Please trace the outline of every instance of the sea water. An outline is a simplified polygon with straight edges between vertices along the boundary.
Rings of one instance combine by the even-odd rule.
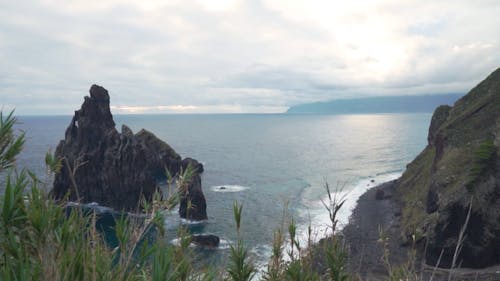
[[[199,251],[204,259],[216,263],[224,263],[228,252],[228,245],[237,240],[232,208],[233,202],[237,201],[243,205],[242,227],[241,232],[242,238],[257,262],[263,263],[269,255],[274,231],[281,226],[285,212],[288,220],[291,216],[298,223],[301,240],[305,243],[305,231],[310,224],[313,229],[313,241],[323,237],[328,231],[329,222],[328,213],[321,202],[326,199],[325,182],[329,184],[333,192],[339,187],[347,200],[339,214],[340,227],[346,223],[358,197],[369,188],[400,176],[406,166],[425,146],[431,114],[413,114],[322,115],[252,114],[216,115],[118,115],[114,116],[118,131],[122,124],[126,124],[135,132],[144,127],[165,141],[183,157],[192,157],[203,163],[205,170],[202,177],[202,183],[207,202],[208,221],[196,223],[180,220],[175,212],[167,215],[165,225],[173,244],[177,227],[181,224],[187,224],[193,233],[208,233],[220,236],[222,243],[219,250]],[[21,117],[17,129],[25,131],[27,139],[25,147],[17,162],[18,167],[26,167],[41,175],[45,174],[44,155],[49,150],[54,151],[72,117],[70,116]]]

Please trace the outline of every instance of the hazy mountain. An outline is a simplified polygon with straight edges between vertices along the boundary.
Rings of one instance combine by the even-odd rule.
[[[321,102],[302,104],[290,107],[286,113],[291,114],[334,114],[357,113],[392,113],[415,112],[427,112],[432,113],[437,106],[442,105],[451,105],[464,94],[440,94],[438,95],[401,96],[388,96],[372,97],[353,99],[343,99]]]

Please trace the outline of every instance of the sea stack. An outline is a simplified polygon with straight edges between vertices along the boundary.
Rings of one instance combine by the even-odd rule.
[[[56,157],[62,160],[62,168],[55,176],[52,194],[56,199],[63,198],[67,193],[70,201],[79,201],[83,203],[94,202],[119,210],[134,211],[140,208],[139,203],[142,195],[149,201],[158,189],[157,181],[165,176],[165,168],[168,168],[172,175],[177,175],[189,165],[193,165],[194,171],[188,185],[180,195],[181,202],[190,202],[190,204],[180,204],[179,212],[183,218],[198,220],[207,220],[206,203],[201,186],[201,179],[200,175],[203,171],[202,164],[191,158],[182,159],[168,144],[158,138],[152,133],[143,129],[136,134],[124,124],[121,129],[121,133],[116,130],[115,125],[110,109],[110,98],[107,90],[100,86],[93,85],[90,89],[90,96],[86,96],[80,110],[76,111],[65,133],[65,139],[60,141],[55,153]],[[183,210],[189,206],[190,210]]]

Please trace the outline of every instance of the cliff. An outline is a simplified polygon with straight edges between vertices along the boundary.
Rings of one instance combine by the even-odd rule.
[[[401,178],[397,181],[395,189],[395,198],[401,207],[402,238],[408,242],[412,236],[427,242],[426,263],[435,266],[442,251],[443,253],[439,266],[450,267],[457,244],[460,230],[464,227],[465,233],[458,261],[462,267],[481,268],[500,263],[500,154],[498,150],[500,143],[500,68],[490,75],[452,106],[440,106],[435,110],[429,129],[427,146],[407,168]],[[470,207],[470,214],[467,220]]]
[[[157,180],[164,176],[167,167],[172,175],[178,174],[181,169],[186,169],[187,165],[193,165],[195,171],[189,185],[180,193],[181,201],[190,201],[192,209],[188,210],[179,209],[181,216],[189,219],[202,220],[207,218],[205,198],[202,191],[200,174],[203,170],[203,166],[195,160],[190,158],[183,159],[166,143],[158,138],[152,133],[143,129],[135,135],[129,127],[122,125],[121,133],[116,130],[114,121],[109,107],[110,98],[107,90],[94,84],[90,89],[90,96],[86,96],[80,110],[76,111],[65,133],[65,139],[60,141],[55,153],[56,157],[62,160],[62,168],[55,176],[52,193],[55,198],[62,198],[68,194],[70,200],[75,201],[79,200],[84,203],[94,202],[120,210],[137,210],[142,195],[149,201],[157,189]],[[181,208],[187,208],[185,203]]]

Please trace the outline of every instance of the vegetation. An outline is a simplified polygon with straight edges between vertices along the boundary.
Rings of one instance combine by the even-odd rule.
[[[471,170],[471,176],[476,178],[482,175],[486,172],[493,167],[493,163],[496,157],[496,147],[492,139],[488,139],[480,144],[478,148],[474,153],[475,160],[473,166]]]
[[[252,279],[256,272],[256,270],[252,263],[248,261],[248,251],[244,248],[242,240],[240,238],[240,232],[241,222],[242,208],[243,206],[238,204],[238,202],[234,202],[233,207],[234,217],[236,224],[236,228],[238,235],[238,241],[236,246],[232,245],[230,247],[231,251],[230,260],[230,264],[228,270],[229,275],[231,280],[238,281],[247,281]]]
[[[26,170],[16,171],[15,160],[24,143],[24,133],[16,137],[12,128],[16,121],[12,113],[5,118],[0,115],[0,171],[6,178],[4,194],[0,198],[0,280],[14,280],[25,281],[34,280],[87,281],[133,281],[216,280],[241,281],[256,280],[258,272],[240,236],[243,206],[236,201],[233,206],[234,216],[238,238],[236,244],[230,246],[230,254],[227,269],[194,269],[194,257],[189,247],[191,240],[188,231],[180,227],[178,234],[178,244],[170,245],[163,230],[164,210],[173,209],[178,202],[178,196],[170,187],[174,179],[169,175],[169,190],[166,199],[156,193],[151,202],[142,201],[142,208],[146,214],[140,218],[123,216],[116,218],[115,234],[117,239],[116,247],[108,245],[104,236],[96,227],[97,214],[77,208],[68,208],[67,201],[55,202],[47,192],[43,182],[34,174]],[[341,281],[358,280],[351,277],[348,270],[348,252],[341,237],[336,235],[337,215],[346,200],[342,192],[332,192],[329,185],[325,184],[328,201],[323,203],[329,213],[332,235],[316,246],[311,243],[312,228],[308,228],[308,245],[302,245],[297,236],[297,225],[292,217],[285,229],[285,213],[282,223],[274,235],[272,254],[266,271],[260,276],[260,280],[270,281],[285,280],[295,281],[308,280],[324,280]],[[391,266],[388,258],[389,252],[385,250],[382,259],[387,264],[389,280],[415,280],[419,278],[414,268],[415,252],[410,252],[409,263],[398,267]],[[61,162],[48,152],[46,157],[47,173],[53,173],[61,169]],[[192,171],[189,167],[177,179],[176,186],[184,186]]]
[[[146,215],[141,218],[122,216],[116,219],[115,233],[117,241],[116,247],[112,247],[105,241],[105,237],[96,227],[97,214],[77,208],[69,208],[65,200],[55,202],[46,191],[47,184],[42,181],[34,174],[26,170],[17,171],[15,165],[15,158],[21,152],[24,142],[24,134],[15,135],[13,127],[17,120],[12,113],[5,117],[0,114],[0,171],[6,178],[4,193],[0,198],[0,280],[69,280],[153,281],[166,280],[222,280],[243,281],[255,279],[257,269],[251,260],[242,240],[239,237],[236,244],[230,247],[230,257],[227,269],[194,269],[193,263],[194,257],[189,248],[190,238],[188,231],[181,228],[178,235],[179,242],[176,246],[168,243],[163,230],[163,210],[174,208],[178,201],[178,195],[169,188],[167,199],[156,194],[151,202],[142,201],[142,207]],[[298,240],[296,234],[297,228],[293,218],[288,228],[288,240],[283,236],[283,227],[276,231],[273,248],[273,254],[266,272],[262,275],[262,280],[347,280],[348,276],[344,271],[346,263],[346,252],[336,242],[328,249],[329,275],[322,275],[314,270],[312,260]],[[61,162],[50,153],[46,153],[47,174],[57,172],[61,167]],[[238,238],[242,219],[243,205],[236,203],[234,205],[234,214]],[[189,168],[177,177],[177,186],[184,186],[192,174]],[[330,202],[329,207],[336,213],[341,206],[337,206]],[[333,228],[336,224],[335,215],[331,214]],[[169,186],[173,180],[169,175]]]
[[[409,237],[416,233],[420,235],[424,232],[423,230],[428,221],[434,218],[425,211],[426,196],[429,190],[432,168],[429,164],[435,156],[435,149],[430,148],[424,150],[407,168],[405,172],[402,176],[400,186],[406,189],[401,192],[401,196],[406,204],[402,211],[402,220],[403,237]],[[408,186],[417,186],[420,188],[405,188]]]
[[[13,112],[6,116],[5,117],[1,111],[0,113],[0,171],[7,169],[12,167],[14,163],[15,157],[20,153],[25,141],[24,134],[17,137],[15,137],[13,131],[13,127],[17,120],[13,116]]]
[[[162,210],[172,208],[172,200],[161,200],[157,194],[152,203],[143,205],[148,215],[143,219],[131,219],[124,217],[116,220],[115,230],[118,243],[117,248],[110,248],[96,228],[96,214],[85,212],[76,208],[72,210],[66,208],[66,202],[54,202],[41,186],[42,182],[32,173],[26,170],[18,171],[14,169],[15,157],[21,151],[25,135],[14,136],[13,125],[16,121],[11,112],[6,118],[0,117],[0,141],[1,145],[0,164],[0,172],[6,175],[5,189],[0,201],[0,280],[118,280],[122,281],[137,280],[210,280],[211,274],[193,271],[188,245],[189,236],[181,232],[181,243],[176,246],[168,245],[164,240]],[[60,168],[60,162],[48,153],[46,160],[49,172],[53,172]],[[152,244],[148,238],[149,234],[156,236]]]

